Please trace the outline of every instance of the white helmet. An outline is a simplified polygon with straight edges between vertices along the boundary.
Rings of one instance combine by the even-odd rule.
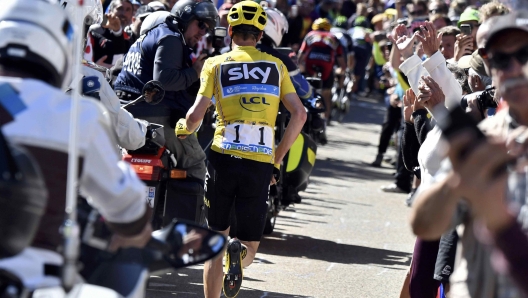
[[[166,20],[171,14],[169,11],[156,11],[147,16],[141,25],[140,34],[141,35],[145,34],[148,31],[160,24],[165,22]]]
[[[282,39],[284,34],[288,32],[289,26],[288,22],[286,18],[283,13],[278,10],[274,8],[264,8],[267,15],[268,20],[264,29],[264,34],[270,38],[276,47],[280,45]]]
[[[102,4],[100,0],[84,0],[82,8],[82,12],[81,16],[83,19],[85,25],[90,26],[96,24],[101,24],[103,19],[103,8]],[[76,0],[58,0],[59,3],[66,11],[70,20],[74,21],[75,12],[75,8],[74,1]]]
[[[61,88],[69,71],[69,67],[71,63],[73,32],[73,28],[63,9],[54,0],[3,0],[0,12],[0,63],[15,67],[29,67],[40,78],[55,86]]]

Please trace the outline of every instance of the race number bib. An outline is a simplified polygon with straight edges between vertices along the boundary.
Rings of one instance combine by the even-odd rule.
[[[242,152],[265,154],[271,156],[273,152],[273,148],[274,144],[273,139],[273,129],[268,126],[255,124],[255,125],[240,123],[231,123],[233,124],[226,125],[223,140],[221,146],[223,150],[234,150]]]

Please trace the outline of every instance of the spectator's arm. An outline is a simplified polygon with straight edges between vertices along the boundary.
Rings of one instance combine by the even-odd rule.
[[[153,79],[161,82],[166,91],[174,91],[185,90],[198,80],[198,75],[195,69],[191,67],[185,68],[182,62],[184,60],[183,53],[183,46],[181,41],[176,37],[169,36],[160,41],[156,51],[153,74]]]
[[[420,94],[418,86],[422,76],[428,76],[429,74],[427,70],[422,65],[422,61],[417,55],[413,55],[406,60],[399,66],[400,70],[407,76],[410,86],[416,95]],[[453,76],[452,74],[449,75]]]
[[[447,67],[446,61],[443,55],[438,51],[429,58],[423,62],[423,66],[440,87],[444,93],[447,104],[459,103],[462,96],[462,88],[455,78],[451,71]]]
[[[414,124],[405,121],[404,128],[401,140],[402,144],[401,146],[402,154],[402,158],[405,166],[408,171],[413,172],[415,167],[419,166],[418,160],[417,158],[420,145],[416,136]]]
[[[523,232],[522,228],[518,222],[516,222],[514,217],[510,215],[509,224],[504,227],[498,232],[494,234],[495,244],[495,253],[491,255],[493,259],[492,263],[497,271],[509,274],[518,287],[528,296],[528,285],[527,281],[528,273],[528,235]]]
[[[430,117],[427,110],[425,109],[421,109],[414,112],[413,112],[412,116],[414,120],[414,124],[415,134],[420,145],[424,142],[426,138],[428,133],[431,129],[431,122]]]
[[[451,178],[450,174],[425,187],[419,187],[415,195],[415,199],[411,213],[410,223],[414,234],[424,240],[438,240],[449,228],[453,226],[454,220],[457,214],[457,207],[459,198],[453,191],[448,182]],[[437,173],[437,176],[444,176],[445,173]]]

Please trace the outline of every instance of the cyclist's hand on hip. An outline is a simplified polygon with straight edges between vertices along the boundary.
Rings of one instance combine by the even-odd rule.
[[[274,164],[273,173],[271,178],[270,185],[274,185],[278,182],[280,181],[280,164]]]

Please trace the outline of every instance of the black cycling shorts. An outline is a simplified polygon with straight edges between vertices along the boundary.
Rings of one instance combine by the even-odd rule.
[[[207,183],[208,193],[212,191],[212,195],[206,197],[208,201],[206,204],[208,223],[210,228],[217,231],[222,231],[230,227],[230,213],[234,203],[236,216],[237,238],[244,241],[260,241],[265,225],[267,214],[267,202],[270,182],[273,171],[273,164],[249,160],[235,157],[231,155],[218,153],[211,150],[209,154],[209,161],[215,170],[214,173],[210,173],[211,176]]]

